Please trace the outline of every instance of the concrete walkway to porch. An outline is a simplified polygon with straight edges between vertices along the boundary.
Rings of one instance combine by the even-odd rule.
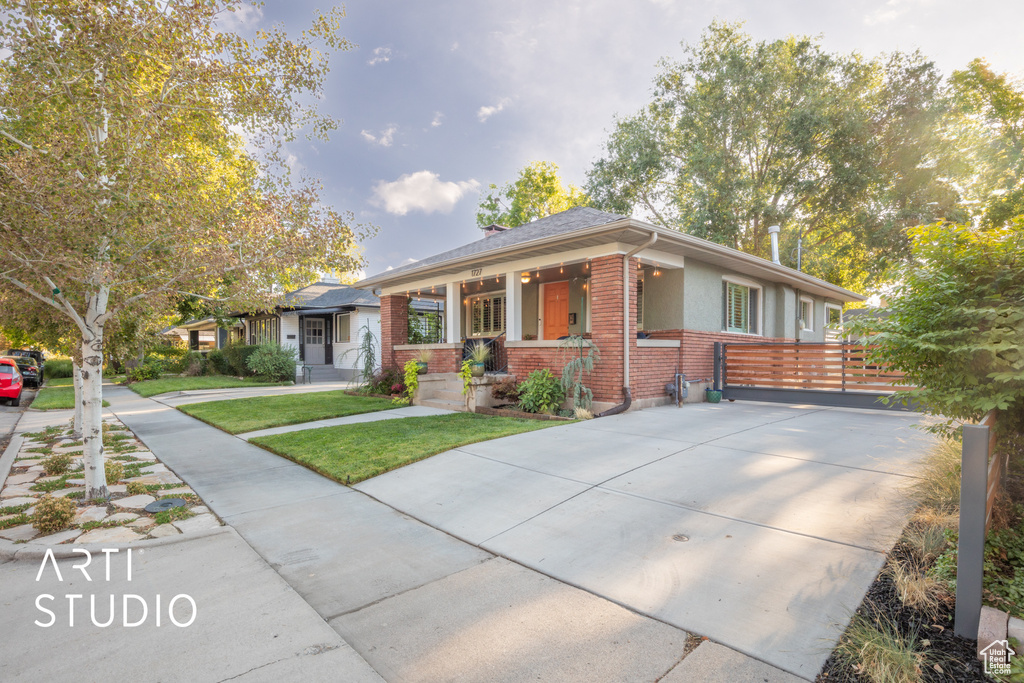
[[[351,381],[340,381],[318,383],[260,387],[247,387],[223,389],[212,389],[176,392],[171,392],[154,396],[152,400],[174,407],[186,404],[262,396],[309,393],[328,391],[349,390],[354,388],[358,383]],[[105,385],[105,392],[111,387],[116,385]]]
[[[349,424],[355,424],[410,417],[419,417],[449,414],[455,411],[423,406],[409,406],[407,407],[315,421],[237,434],[238,438],[246,441],[252,438]]]

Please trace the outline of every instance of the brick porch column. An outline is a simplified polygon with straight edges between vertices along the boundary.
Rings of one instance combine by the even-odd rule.
[[[381,367],[385,369],[399,367],[394,351],[394,346],[408,343],[408,312],[409,298],[405,295],[388,295],[380,297],[381,307]]]
[[[620,403],[624,400],[623,387],[624,372],[623,351],[623,267],[621,254],[595,258],[591,262],[591,340],[598,346],[601,356],[600,361],[595,368],[592,390],[596,401]],[[630,289],[629,318],[631,355],[636,346],[636,258],[630,260],[629,275]]]

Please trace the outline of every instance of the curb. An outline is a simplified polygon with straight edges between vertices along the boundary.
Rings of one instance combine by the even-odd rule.
[[[8,477],[14,461],[24,441],[24,437],[20,434],[13,434],[9,443],[2,456],[0,456],[0,488],[5,483]]]
[[[31,542],[19,544],[0,538],[0,560],[9,561],[38,561],[45,557],[47,551],[51,550],[56,559],[80,558],[81,552],[76,552],[76,548],[93,549],[97,548],[126,549],[145,549],[170,545],[227,533],[238,533],[229,525],[223,525],[217,528],[189,534],[157,539],[149,539],[133,543],[108,543],[53,545],[48,545],[42,542]]]

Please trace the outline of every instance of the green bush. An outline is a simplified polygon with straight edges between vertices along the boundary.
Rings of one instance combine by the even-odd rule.
[[[66,453],[60,453],[49,456],[41,464],[47,476],[54,476],[66,473],[70,467],[72,459],[70,455]]]
[[[71,359],[61,358],[54,358],[46,360],[43,369],[44,379],[69,378],[73,376],[73,364]]]
[[[249,369],[256,375],[268,381],[282,381],[294,379],[296,370],[296,353],[293,347],[283,347],[273,343],[259,345],[249,356],[246,362]]]
[[[248,359],[259,347],[255,345],[250,345],[234,343],[227,346],[223,349],[224,355],[233,375],[243,377],[254,374],[250,369],[247,363]]]
[[[124,475],[124,466],[121,462],[114,460],[106,459],[104,465],[106,480],[109,484],[116,484]]]
[[[128,382],[135,382],[156,379],[160,377],[162,370],[162,364],[157,361],[145,362],[129,370],[126,375]]]
[[[41,498],[36,505],[33,517],[33,527],[44,533],[54,533],[70,527],[74,519],[75,511],[77,506],[74,500],[62,497],[56,498],[48,494]]]
[[[559,380],[546,368],[533,371],[520,386],[520,406],[525,412],[555,414],[564,399],[564,393]]]
[[[403,374],[398,368],[388,368],[376,372],[370,380],[367,386],[368,393],[384,395],[389,395],[394,394],[393,387],[397,385],[402,385],[404,390],[404,385]]]
[[[138,495],[148,495],[150,492],[148,486],[138,481],[127,482],[127,494],[131,496]]]
[[[189,377],[196,377],[205,374],[208,365],[206,357],[202,354],[194,351],[190,351],[183,360],[184,367],[180,372],[181,375]]]
[[[209,374],[215,374],[228,375],[232,374],[232,369],[227,357],[223,350],[216,349],[209,352],[206,357],[207,362],[205,371]]]

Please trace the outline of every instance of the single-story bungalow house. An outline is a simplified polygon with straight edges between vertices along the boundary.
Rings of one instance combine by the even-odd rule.
[[[381,321],[380,300],[371,291],[339,283],[337,279],[326,278],[318,282],[282,295],[272,311],[238,314],[244,328],[243,339],[250,344],[273,342],[296,349],[298,362],[297,375],[301,372],[301,365],[311,366],[312,381],[335,381],[356,379],[362,364],[357,351],[366,329],[373,335],[378,370],[380,366]],[[443,304],[439,302],[413,301],[413,308],[421,315],[434,312],[443,317]]]
[[[219,326],[217,318],[208,318],[191,320],[164,330],[159,334],[172,343],[182,343],[191,351],[207,352],[216,349],[221,349],[230,343],[243,339],[244,328],[241,323],[236,323],[226,328]]]
[[[432,345],[431,372],[457,372],[467,340],[495,340],[502,345],[508,372],[521,380],[534,369],[547,367],[560,376],[559,340],[569,335],[581,335],[599,348],[601,358],[590,381],[597,411],[629,402],[634,409],[669,402],[665,384],[673,384],[675,373],[684,373],[690,382],[709,381],[713,375],[713,342],[796,341],[825,342],[827,325],[840,319],[844,303],[864,300],[861,295],[777,263],[670,229],[590,208],[575,208],[511,229],[493,228],[477,241],[364,279],[357,286],[380,294],[383,365],[401,366],[421,348],[407,343],[407,303],[412,296],[445,301],[446,342]]]

